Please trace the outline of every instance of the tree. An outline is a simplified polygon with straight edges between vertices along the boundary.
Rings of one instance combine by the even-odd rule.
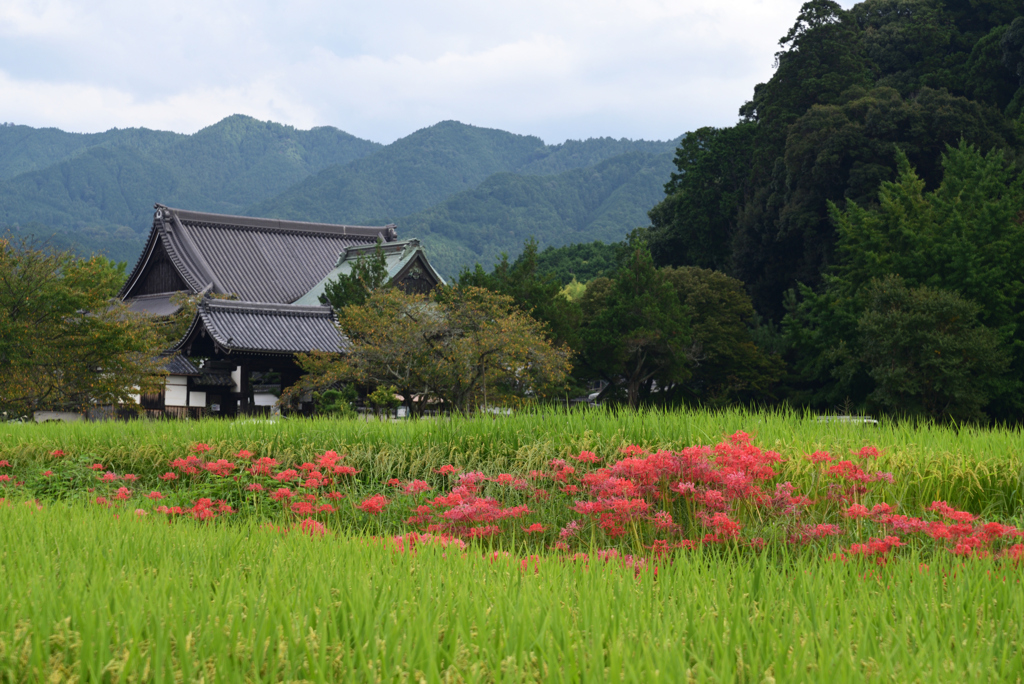
[[[847,398],[864,403],[877,389],[878,376],[865,361],[864,314],[879,302],[868,285],[897,274],[903,286],[917,294],[907,295],[917,316],[940,296],[930,290],[954,293],[978,309],[970,315],[999,339],[1000,348],[1010,359],[1010,371],[998,383],[985,386],[986,411],[1003,420],[1020,414],[1024,372],[1024,175],[1018,174],[999,150],[984,155],[973,146],[963,142],[943,155],[943,182],[930,193],[905,156],[898,154],[898,180],[882,184],[877,206],[865,209],[850,201],[844,211],[833,205],[831,210],[838,234],[837,263],[819,293],[804,287],[802,303],[795,304],[785,323],[794,346],[800,353],[799,369],[814,391],[806,397],[813,403],[829,403]],[[923,320],[934,326],[950,326],[928,313]],[[919,397],[917,404],[935,406]],[[936,370],[954,367],[941,363]]]
[[[467,413],[476,402],[495,403],[532,397],[541,399],[544,388],[562,383],[571,368],[567,351],[555,348],[546,338],[546,327],[521,311],[509,297],[482,288],[461,286],[438,289],[433,296],[405,293],[395,289],[377,290],[360,306],[349,305],[339,312],[339,327],[349,340],[344,355],[311,354],[298,357],[307,375],[287,392],[290,399],[313,387],[350,379],[371,386],[394,385],[413,410],[420,411],[434,397],[453,410]],[[420,400],[413,406],[413,395]]]
[[[505,254],[489,274],[478,264],[473,272],[467,269],[460,274],[458,281],[461,286],[482,287],[511,297],[523,312],[547,325],[552,339],[556,345],[567,345],[571,348],[576,348],[580,321],[579,307],[569,299],[559,295],[563,285],[552,272],[540,273],[538,267],[538,243],[533,238],[525,241],[523,253],[511,264]]]
[[[330,305],[337,310],[350,305],[361,305],[375,291],[385,286],[389,281],[386,259],[379,242],[373,254],[353,260],[351,270],[348,274],[340,274],[336,279],[325,284],[325,291],[320,297],[321,303]]]
[[[38,249],[0,239],[0,410],[20,416],[39,410],[82,410],[92,405],[135,404],[131,396],[157,387],[162,371],[158,357],[164,346],[160,334],[141,316],[133,314],[113,298],[124,279],[124,267],[99,256],[81,260],[66,252]]]
[[[719,406],[741,401],[764,401],[772,397],[772,385],[782,377],[783,363],[778,356],[765,353],[753,340],[750,325],[756,314],[742,283],[720,272],[696,267],[663,269],[666,279],[672,284],[691,317],[691,341],[686,353],[690,378],[678,386],[684,400],[711,406]]]
[[[655,382],[663,389],[688,377],[686,350],[690,341],[689,316],[673,286],[662,273],[655,268],[648,247],[638,230],[630,236],[630,251],[614,279],[598,278],[589,284],[581,302],[583,313],[582,345],[580,357],[587,370],[600,376],[613,385],[623,385],[629,406],[636,408],[644,395],[649,396]]]
[[[857,323],[861,361],[875,385],[868,397],[868,407],[876,406],[890,413],[923,416],[938,420],[979,420],[985,417],[983,410],[994,394],[1004,388],[1003,378],[1008,366],[1008,356],[998,334],[977,322],[981,307],[955,292],[923,286],[910,289],[899,276],[891,275],[881,279],[873,279],[865,289],[866,306]]]

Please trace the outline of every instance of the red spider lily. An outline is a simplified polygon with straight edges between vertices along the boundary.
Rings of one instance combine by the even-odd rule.
[[[509,486],[515,483],[516,478],[513,475],[506,473],[502,473],[492,480],[496,483],[501,486]]]
[[[42,473],[43,478],[44,477],[49,477],[53,475],[53,471],[51,470],[47,470]]]
[[[90,466],[90,469],[95,470],[93,471],[99,470],[103,470],[104,466],[101,464],[97,463]]]
[[[9,461],[5,460],[0,460],[0,468],[1,468],[8,467],[6,468],[12,467]]]
[[[887,503],[880,503],[873,506],[870,512],[873,517],[877,517],[883,515],[891,513],[892,507]]]
[[[117,492],[114,496],[115,499],[123,501],[129,499],[131,496],[131,492],[128,488],[121,486],[117,491]]]
[[[309,472],[315,471],[319,468],[315,463],[305,462],[299,466],[298,470]]]
[[[271,470],[278,465],[276,459],[269,457],[263,457],[254,462],[253,464],[249,469],[250,473],[255,476],[263,475],[267,476],[271,475]]]
[[[137,517],[143,517],[148,515],[148,512],[143,509],[136,509],[134,512]]]
[[[316,511],[320,513],[335,513],[337,510],[333,505],[329,504],[324,504],[317,506]]]
[[[387,481],[387,486],[392,487],[397,487],[401,486],[401,482],[399,478],[392,478]]]
[[[231,471],[236,468],[236,465],[225,459],[219,459],[215,462],[210,462],[205,464],[204,467],[207,471],[217,476],[226,477],[230,475]]]
[[[148,494],[144,496],[152,500],[160,500],[164,498],[164,497],[159,491],[153,491]]]
[[[389,502],[387,498],[382,495],[375,495],[366,499],[359,504],[359,509],[367,513],[374,515],[378,515]]]
[[[235,458],[244,459],[248,459],[254,456],[254,454],[248,450],[242,449],[235,454]]]
[[[198,474],[204,465],[203,461],[194,455],[190,455],[183,459],[176,459],[171,462],[171,466],[181,471],[186,474],[193,475]]]
[[[305,516],[312,514],[314,511],[314,506],[312,503],[305,501],[301,501],[290,504],[291,511],[298,515]]]
[[[545,531],[545,526],[540,523],[535,523],[527,527],[523,528],[524,532],[529,534],[542,533]]]
[[[126,481],[133,482],[138,480],[137,476],[133,474],[126,474],[122,476],[122,479]]]
[[[805,457],[813,463],[831,463],[833,459],[829,452],[823,451],[817,451]]]
[[[293,469],[287,469],[277,474],[273,478],[279,482],[285,483],[295,479],[298,477],[298,472]]]
[[[109,503],[106,497],[100,496],[95,498],[95,504],[100,505],[109,506]]]
[[[165,481],[178,480],[178,475],[173,472],[168,472],[158,478]]]
[[[305,518],[299,526],[299,527],[302,532],[310,535],[311,536],[324,536],[327,532],[327,528],[322,524],[311,518]]]
[[[264,491],[263,485],[258,483],[251,483],[246,488],[247,491],[260,492]]]
[[[293,494],[290,489],[284,488],[278,488],[270,497],[275,501],[279,501],[285,499],[291,498]]]
[[[629,445],[619,450],[621,453],[627,456],[637,456],[645,454],[646,450],[639,446],[633,445]]]
[[[463,536],[470,538],[481,538],[493,536],[500,534],[500,528],[495,525],[488,525],[486,526],[470,528],[463,532]]]
[[[454,466],[449,464],[447,464],[440,467],[436,472],[441,475],[446,476],[452,475],[460,470]]]
[[[583,463],[597,463],[601,460],[593,452],[587,451],[582,451],[578,456],[572,457],[576,460]]]
[[[678,527],[673,520],[670,512],[666,511],[661,511],[654,514],[652,520],[656,528],[663,530],[672,530]]]
[[[50,455],[56,457],[62,457],[66,455],[66,454],[67,453],[60,449],[53,450],[55,451],[50,452]]]
[[[205,443],[198,443],[192,446],[192,450],[196,453],[203,453],[211,451],[211,446]]]
[[[335,466],[342,457],[334,451],[329,450],[317,457],[317,463],[320,467],[329,468]]]
[[[853,519],[868,517],[871,513],[866,507],[860,504],[853,504],[844,512],[844,516]]]
[[[945,501],[934,501],[926,510],[939,512],[939,514],[948,519],[963,523],[969,523],[974,521],[974,515],[965,511],[958,511],[949,506]]]
[[[111,472],[107,472],[102,475],[99,479],[104,482],[110,482],[115,481],[119,478],[115,473]]]
[[[564,485],[560,488],[562,492],[569,495],[575,495],[579,493],[579,488],[575,485]]]
[[[157,506],[154,510],[159,513],[163,513],[169,515],[183,515],[184,512],[182,508],[177,506],[172,507],[162,506]]]
[[[352,476],[356,475],[359,471],[353,467],[349,466],[335,466],[333,469],[333,473],[337,475]]]
[[[330,492],[324,495],[326,496],[324,497],[335,500],[339,500],[345,496],[345,495],[339,492]]]
[[[421,480],[414,480],[405,485],[403,492],[406,494],[417,494],[429,491],[431,488],[429,484]]]
[[[853,453],[853,455],[863,459],[877,458],[881,455],[879,450],[873,446],[865,446],[858,451]]]

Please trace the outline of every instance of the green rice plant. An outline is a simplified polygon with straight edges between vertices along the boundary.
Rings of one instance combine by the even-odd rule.
[[[539,409],[505,416],[445,417],[412,421],[396,421],[326,419],[161,421],[157,422],[44,424],[0,424],[0,459],[11,462],[23,478],[53,467],[52,451],[61,450],[82,464],[98,462],[119,473],[135,473],[153,483],[173,459],[183,457],[196,442],[213,446],[212,457],[228,457],[242,448],[287,464],[304,463],[329,448],[348,455],[348,462],[360,470],[363,482],[380,482],[393,478],[430,480],[439,466],[450,463],[467,470],[522,473],[541,467],[551,459],[589,450],[606,459],[631,443],[650,449],[677,449],[696,444],[711,444],[740,429],[752,434],[758,445],[781,452],[787,459],[782,469],[783,476],[801,484],[813,469],[800,456],[815,451],[829,451],[840,455],[872,443],[883,450],[879,466],[897,475],[892,497],[908,505],[923,505],[942,499],[957,507],[993,517],[1016,517],[1024,510],[1024,442],[1019,428],[994,429],[886,422],[878,426],[820,421],[814,416],[791,411],[753,411],[742,409],[715,411],[640,411]]]
[[[0,509],[0,682],[50,681],[139,682],[219,681],[635,682],[738,681],[1017,681],[1024,676],[1020,618],[1024,613],[1020,568],[990,559],[963,564],[950,555],[930,559],[928,568],[911,551],[885,565],[830,560],[820,555],[774,553],[735,555],[728,551],[693,549],[660,559],[605,560],[546,556],[522,559],[498,549],[465,551],[429,544],[401,553],[390,542],[359,536],[287,534],[251,521],[240,525],[168,524],[151,516],[99,516],[79,505],[7,505]]]

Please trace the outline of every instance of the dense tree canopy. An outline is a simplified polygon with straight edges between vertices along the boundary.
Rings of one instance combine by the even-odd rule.
[[[158,356],[165,346],[157,329],[113,299],[124,278],[124,264],[116,265],[103,258],[79,259],[66,252],[58,252],[0,240],[0,410],[11,416],[23,416],[37,410],[60,410],[79,411],[94,405],[134,404],[131,396],[158,383],[161,372]]]
[[[929,188],[937,187],[941,176],[940,158],[946,144],[956,144],[961,138],[985,151],[1000,149],[1015,163],[1024,156],[1023,128],[1017,119],[1024,96],[1021,72],[1024,24],[1019,3],[993,0],[865,0],[847,11],[831,0],[807,1],[791,31],[781,40],[776,73],[769,82],[756,87],[752,100],[740,110],[744,121],[730,129],[703,129],[685,137],[676,157],[677,172],[666,188],[666,199],[652,210],[651,248],[658,265],[692,265],[721,269],[745,282],[759,312],[778,321],[783,313],[784,293],[800,283],[816,288],[834,259],[836,235],[827,204],[851,199],[866,207],[874,204],[880,182],[895,179],[897,149],[915,166]]]

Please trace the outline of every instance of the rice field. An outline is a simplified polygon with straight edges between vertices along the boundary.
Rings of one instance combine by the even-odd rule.
[[[0,681],[423,681],[427,682],[632,681],[1023,681],[1024,461],[1020,431],[825,422],[792,413],[552,411],[504,416],[400,422],[302,420],[20,425],[0,427]]]
[[[0,682],[149,681],[499,682],[876,681],[1022,681],[1022,571],[989,558],[966,566],[953,555],[888,564],[834,562],[821,556],[735,555],[720,549],[696,549],[639,569],[597,559],[542,558],[524,561],[493,548],[463,550],[425,544],[411,553],[365,536],[285,534],[251,520],[236,525],[169,524],[151,517],[97,516],[83,506],[0,506]]]

